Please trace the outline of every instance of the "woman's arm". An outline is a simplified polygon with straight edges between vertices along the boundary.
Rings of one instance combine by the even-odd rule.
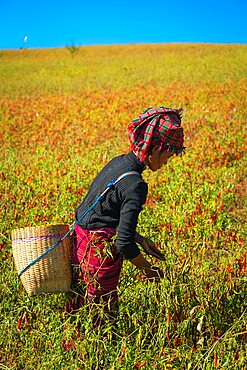
[[[144,237],[142,236],[137,232],[135,232],[135,242],[141,245],[142,245],[142,244]]]
[[[130,260],[138,256],[140,252],[139,248],[135,241],[135,233],[139,215],[146,200],[147,190],[147,185],[143,182],[138,182],[135,186],[126,188],[125,192],[121,193],[122,200],[121,204],[120,213],[119,223],[117,229],[116,247],[126,260]]]

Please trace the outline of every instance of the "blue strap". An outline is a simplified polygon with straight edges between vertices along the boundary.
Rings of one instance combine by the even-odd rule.
[[[73,231],[76,226],[95,206],[104,196],[110,189],[122,179],[127,176],[130,175],[134,174],[139,175],[139,173],[135,171],[128,171],[120,176],[115,180],[114,180],[107,184],[107,186],[105,190],[99,195],[95,201],[74,224],[68,231],[65,235],[61,237],[58,241],[44,252],[35,259],[29,263],[26,267],[22,269],[18,275],[19,279],[23,273],[50,252],[56,247]]]

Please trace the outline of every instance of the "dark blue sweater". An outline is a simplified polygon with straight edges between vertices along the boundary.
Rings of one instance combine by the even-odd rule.
[[[107,192],[105,197],[83,218],[79,224],[82,228],[90,230],[109,227],[117,230],[116,246],[125,259],[131,259],[137,256],[141,252],[135,242],[135,233],[139,215],[146,200],[148,188],[147,183],[142,179],[141,175],[146,166],[131,152],[126,155],[122,155],[114,158],[101,170],[92,183],[86,196],[80,205],[75,209],[75,217],[77,221],[81,216],[93,203],[96,199],[106,188],[108,183],[116,179],[124,173],[130,170],[138,172],[141,176],[133,175],[129,175],[124,178],[111,189]]]

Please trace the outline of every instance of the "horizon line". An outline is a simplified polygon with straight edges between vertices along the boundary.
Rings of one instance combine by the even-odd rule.
[[[78,47],[76,48],[85,47],[97,47],[116,46],[120,46],[151,45],[155,45],[178,44],[199,44],[222,45],[247,45],[247,42],[236,42],[218,41],[220,42],[213,41],[215,42],[209,41],[169,41],[167,42],[135,42],[111,43],[107,43],[77,44],[73,42],[69,44],[61,46],[31,46],[9,47],[0,47],[1,52],[2,51],[9,51],[24,50],[28,50],[55,49],[61,49],[71,47]]]

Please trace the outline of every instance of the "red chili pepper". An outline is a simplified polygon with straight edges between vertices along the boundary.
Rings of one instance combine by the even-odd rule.
[[[119,356],[118,361],[121,362],[125,355],[125,353],[123,353]]]
[[[174,345],[177,347],[179,345],[179,341],[178,337],[175,337],[174,340]]]
[[[23,318],[26,324],[28,325],[29,324],[27,316],[27,312],[25,312],[23,316]]]
[[[18,319],[17,327],[17,331],[20,331],[20,329],[22,321],[22,317],[20,316]]]
[[[218,363],[217,352],[214,352],[214,367],[217,368],[218,367]]]
[[[169,346],[171,346],[171,342],[169,333],[167,330],[166,335],[168,342]]]
[[[146,365],[146,361],[142,362],[143,363],[140,362],[138,362],[134,365],[134,369],[139,369]]]
[[[168,312],[167,317],[167,324],[171,323],[170,322],[170,314]]]
[[[239,354],[238,353],[234,353],[234,355],[235,359],[239,359]]]
[[[122,352],[122,353],[118,359],[118,360],[120,363],[125,356],[126,351],[126,347],[124,346],[123,345]]]

